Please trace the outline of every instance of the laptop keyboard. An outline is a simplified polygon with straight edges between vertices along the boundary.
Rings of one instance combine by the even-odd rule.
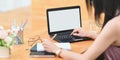
[[[57,33],[57,37],[56,35],[55,40],[57,40],[59,42],[74,42],[84,40],[93,40],[91,38],[85,37],[73,36],[69,35],[71,34],[70,30],[69,32],[65,32]],[[54,35],[53,33],[52,37]]]
[[[72,36],[70,34],[72,33],[70,31],[68,32],[57,33],[57,36],[55,38],[56,40],[66,42],[69,40],[72,40]]]
[[[60,35],[56,37],[56,39],[60,40],[64,40],[62,39],[66,40],[70,39],[68,40],[72,39],[72,36],[67,34],[63,34],[65,35]]]

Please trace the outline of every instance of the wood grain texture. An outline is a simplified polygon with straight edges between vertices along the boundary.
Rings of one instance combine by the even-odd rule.
[[[25,21],[23,20],[28,19],[29,21],[24,31],[24,44],[20,45],[16,45],[11,48],[11,57],[6,59],[0,59],[1,60],[64,60],[61,58],[56,57],[54,58],[31,58],[29,55],[30,51],[28,50],[32,47],[28,46],[28,42],[27,42],[29,38],[34,37],[36,35],[41,35],[39,36],[43,39],[51,39],[48,34],[47,31],[47,26],[46,13],[46,9],[51,8],[62,7],[67,6],[80,5],[81,7],[81,13],[83,24],[84,25],[83,28],[86,28],[84,29],[89,30],[88,25],[89,21],[88,19],[88,15],[86,7],[85,0],[32,0],[32,6],[26,7],[19,9],[15,9],[17,10],[1,13],[0,14],[0,25],[4,25],[7,28],[9,28],[9,24],[11,23],[6,21],[12,21],[13,23],[14,18],[16,18],[19,26],[20,22]],[[80,53],[85,50],[90,46],[93,41],[84,41],[80,42],[74,43],[71,44],[72,48],[72,51],[79,53]],[[51,41],[54,42],[56,41]]]

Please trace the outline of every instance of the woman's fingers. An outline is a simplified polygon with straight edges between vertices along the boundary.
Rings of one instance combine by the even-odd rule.
[[[72,34],[75,36],[81,36],[77,33]]]
[[[72,35],[77,32],[78,32],[78,31],[77,27],[76,30],[75,28],[71,34]]]
[[[50,41],[45,39],[44,41],[43,39],[43,45],[46,51],[50,52],[54,52],[53,53],[58,49],[60,48],[58,47],[53,43]]]
[[[80,36],[81,30],[81,28],[76,28],[76,30],[75,28],[71,34],[72,35],[76,36]]]

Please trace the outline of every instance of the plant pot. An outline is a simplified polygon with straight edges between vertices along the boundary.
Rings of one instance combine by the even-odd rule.
[[[0,58],[9,58],[10,56],[10,48],[2,47],[0,47]]]

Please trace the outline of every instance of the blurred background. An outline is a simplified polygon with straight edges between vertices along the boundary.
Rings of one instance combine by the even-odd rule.
[[[4,26],[6,28],[11,28],[9,27],[13,25],[13,23],[16,23],[13,21],[16,21],[17,26],[19,26],[24,20],[28,19],[29,20],[30,13],[32,1],[30,0],[0,0],[0,25]]]
[[[29,20],[28,21],[25,27],[25,33],[26,35],[29,34],[33,35],[38,34],[45,34],[42,32],[46,32],[47,34],[47,24],[46,9],[51,8],[61,7],[70,6],[79,5],[81,8],[81,17],[83,25],[83,28],[89,30],[88,28],[90,28],[89,23],[90,20],[94,20],[93,18],[94,13],[89,17],[93,17],[91,19],[89,19],[88,14],[86,7],[85,0],[0,0],[0,25],[5,27],[5,29],[7,29],[12,28],[10,27],[16,23],[16,26],[20,26],[22,22],[23,23],[25,20]]]

